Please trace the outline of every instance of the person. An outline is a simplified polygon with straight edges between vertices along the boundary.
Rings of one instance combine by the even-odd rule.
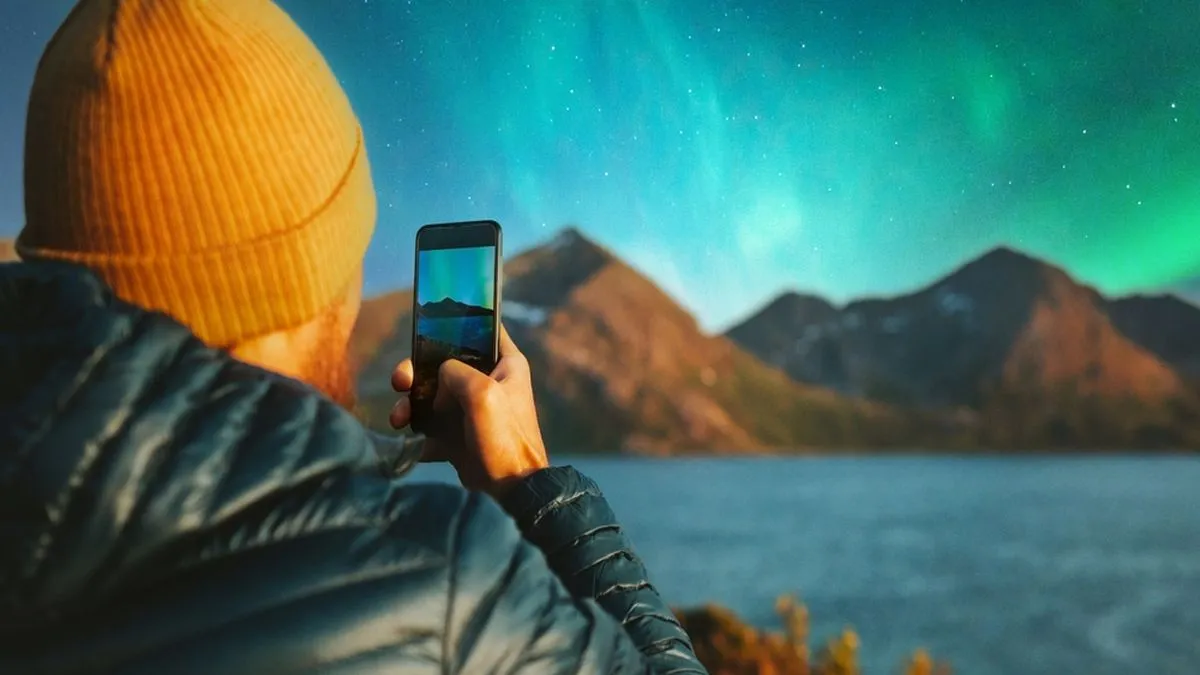
[[[350,412],[354,390],[345,352],[359,307],[362,261],[377,217],[371,174],[358,120],[326,61],[284,11],[267,0],[81,0],[45,48],[30,95],[25,150],[26,221],[15,246],[22,261],[0,267],[0,673],[80,673],[703,672],[687,635],[655,589],[596,483],[569,467],[550,467],[539,430],[527,362],[505,333],[499,365],[490,377],[451,360],[441,369],[438,406],[462,419],[460,433],[439,437],[437,450],[453,463],[464,486],[411,484],[401,477],[417,460],[421,444],[370,433]],[[390,374],[401,393],[412,384],[410,363]],[[391,421],[406,425],[408,409],[401,396]]]

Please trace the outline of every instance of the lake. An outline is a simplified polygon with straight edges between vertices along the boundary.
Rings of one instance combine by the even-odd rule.
[[[418,333],[438,341],[467,348],[482,354],[491,354],[492,350],[494,320],[492,316],[470,316],[466,317],[436,318],[421,317],[418,321]]]
[[[794,591],[808,604],[815,638],[832,635],[849,623],[859,632],[866,673],[894,673],[899,662],[916,647],[925,646],[963,675],[1200,673],[1200,459],[1182,457],[904,458],[642,460],[638,459],[566,460],[599,482],[649,568],[654,583],[672,605],[725,604],[758,626],[777,628],[772,602],[780,592]],[[454,481],[453,471],[444,466],[422,466],[415,479]]]

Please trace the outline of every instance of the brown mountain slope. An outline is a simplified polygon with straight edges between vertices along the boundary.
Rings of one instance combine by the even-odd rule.
[[[5,262],[16,261],[17,259],[13,240],[4,239],[0,239],[0,263]]]
[[[350,355],[352,367],[358,372],[371,358],[377,356],[386,343],[407,337],[408,341],[394,346],[404,350],[405,355],[411,348],[411,323],[407,324],[408,330],[400,331],[400,323],[404,317],[411,315],[412,307],[412,295],[410,290],[392,292],[364,300],[350,345]]]
[[[1200,307],[1173,295],[1135,295],[1110,301],[1107,306],[1112,323],[1126,336],[1190,379],[1200,382]]]
[[[989,253],[921,291],[896,298],[854,302],[822,321],[799,321],[787,306],[759,313],[729,333],[761,358],[785,369],[796,380],[878,400],[930,407],[966,406],[982,413],[984,445],[1004,447],[1131,447],[1199,444],[1196,406],[1178,374],[1113,327],[1102,297],[1074,281],[1062,270],[1003,247]],[[756,342],[754,338],[777,330],[784,325],[792,340],[776,337],[773,347]]]
[[[846,399],[831,392],[802,386],[750,356],[724,337],[703,335],[693,318],[643,276],[572,229],[548,244],[517,256],[507,263],[502,313],[506,324],[531,361],[543,430],[553,447],[577,452],[627,450],[651,453],[686,451],[743,451],[769,448],[844,447],[875,447],[911,444],[931,436],[925,418],[896,411],[884,405]],[[393,334],[365,372],[384,372],[405,348],[411,323],[402,315]],[[364,381],[360,388],[365,410],[373,411],[375,424],[392,397]]]

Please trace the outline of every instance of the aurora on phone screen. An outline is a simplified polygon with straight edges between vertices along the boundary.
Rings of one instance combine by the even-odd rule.
[[[495,266],[496,250],[494,246],[476,247],[421,250],[418,255],[417,316],[418,361],[432,365],[439,364],[447,358],[455,358],[486,370],[492,358],[492,347],[495,341]]]

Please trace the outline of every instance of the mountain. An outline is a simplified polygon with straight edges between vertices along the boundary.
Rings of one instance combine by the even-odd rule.
[[[491,316],[493,311],[486,308],[462,303],[449,298],[444,298],[441,300],[421,305],[418,310],[421,316],[432,319],[445,318],[455,318],[475,316]]]
[[[6,239],[0,239],[0,263],[14,261],[18,259],[16,255],[14,241]]]
[[[1193,381],[1200,381],[1200,307],[1173,295],[1135,295],[1113,300],[1108,303],[1108,313],[1115,327],[1139,345]]]
[[[826,300],[815,296],[789,292],[780,296],[758,311],[748,320],[728,331],[727,336],[751,353],[784,370],[799,382],[816,382],[826,386],[848,390],[837,354],[828,351],[829,342],[816,343],[821,326],[837,324],[840,311]],[[790,358],[797,350],[806,348],[811,341],[818,351],[805,360]]]
[[[411,352],[411,338],[412,330],[411,315],[413,298],[411,291],[395,291],[367,299],[363,301],[350,345],[350,357],[352,366],[357,373],[372,357],[392,358],[395,363]],[[385,355],[381,353],[386,346],[401,351]]]
[[[1179,374],[1141,340],[1123,331],[1108,302],[1093,290],[1075,282],[1061,269],[1003,246],[985,254],[924,289],[894,298],[860,300],[836,309],[812,297],[785,295],[728,332],[729,337],[764,361],[784,370],[795,381],[881,402],[928,409],[967,409],[979,415],[981,444],[1001,448],[1048,447],[1158,447],[1200,444],[1200,407]]]
[[[547,244],[520,254],[506,263],[502,320],[531,363],[543,431],[551,447],[574,452],[630,451],[659,454],[686,451],[750,451],[777,448],[866,448],[915,445],[932,437],[955,439],[965,424],[950,416],[908,413],[883,404],[859,400],[795,382],[722,337],[703,334],[694,318],[645,277],[577,231],[569,228]],[[377,332],[356,336],[356,353],[370,354],[360,377],[360,398],[369,422],[379,425],[395,397],[386,386],[391,366],[410,350],[411,316],[397,314],[391,336],[379,341]],[[369,316],[364,325],[378,326],[379,320]],[[361,343],[369,338],[376,343],[372,350]]]

